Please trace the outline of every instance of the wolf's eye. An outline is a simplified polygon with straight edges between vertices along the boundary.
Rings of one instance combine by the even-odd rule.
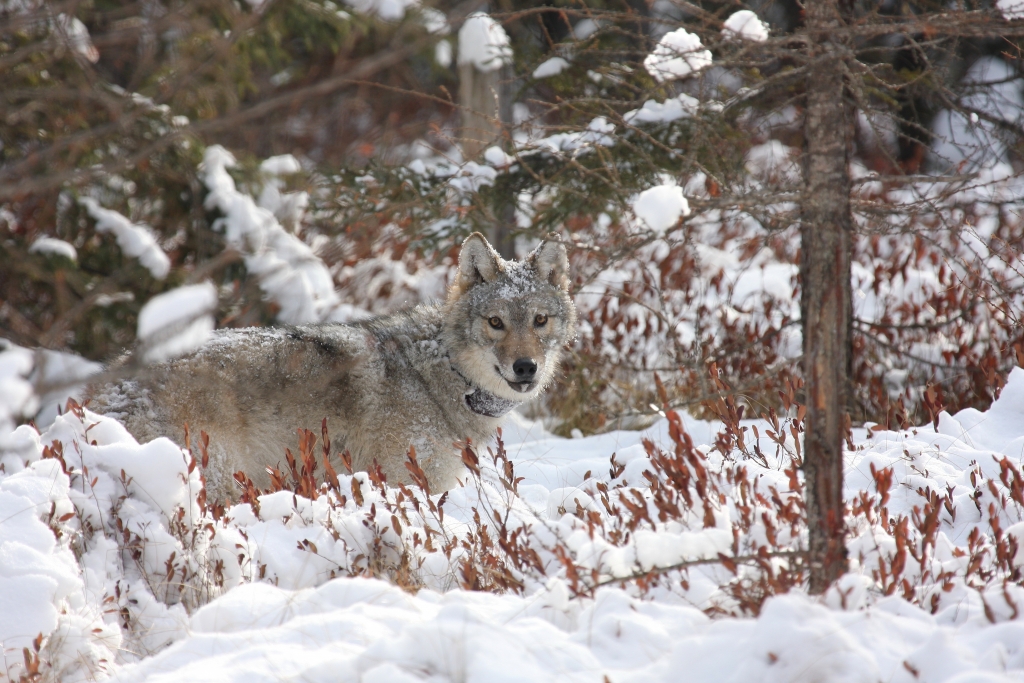
[[[492,328],[499,330],[503,328],[503,322],[498,316],[493,316],[488,319],[488,322]]]
[[[548,317],[546,314],[537,314],[535,317],[535,326],[542,326],[546,324]]]

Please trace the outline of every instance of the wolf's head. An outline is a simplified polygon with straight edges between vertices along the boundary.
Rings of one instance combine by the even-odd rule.
[[[575,335],[576,311],[569,294],[568,261],[564,245],[553,242],[543,242],[522,261],[504,261],[481,234],[475,232],[463,244],[459,259],[459,273],[449,292],[445,307],[444,334],[453,365],[470,381],[499,397],[515,401],[525,401],[535,397],[549,384],[557,368],[562,348]]]

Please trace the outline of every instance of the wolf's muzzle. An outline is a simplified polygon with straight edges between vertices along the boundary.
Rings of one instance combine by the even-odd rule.
[[[532,383],[535,379],[538,367],[537,363],[533,360],[529,358],[519,358],[513,364],[513,371],[516,378],[516,382],[521,383]]]

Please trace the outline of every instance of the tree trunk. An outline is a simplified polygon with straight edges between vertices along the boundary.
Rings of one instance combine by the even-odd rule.
[[[806,401],[804,463],[806,500],[809,531],[810,593],[821,593],[847,569],[842,490],[846,395],[850,352],[852,219],[850,203],[849,151],[852,131],[853,109],[844,92],[843,45],[834,41],[843,22],[836,0],[806,0],[805,17],[810,40],[805,112],[803,169],[805,198],[802,205],[801,252],[803,342]]]
[[[504,128],[512,125],[511,68],[507,66],[489,71],[479,71],[473,63],[459,64],[461,117],[460,146],[465,160],[475,160],[490,146],[500,144],[504,134]],[[490,229],[487,236],[496,250],[506,259],[515,258],[512,232],[515,227],[514,201],[497,217],[497,221]]]

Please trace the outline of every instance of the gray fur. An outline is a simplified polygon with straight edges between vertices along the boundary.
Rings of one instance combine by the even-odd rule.
[[[350,450],[356,470],[367,470],[376,459],[391,482],[410,482],[405,455],[412,444],[434,493],[451,489],[464,470],[455,443],[468,437],[478,444],[489,439],[510,407],[536,397],[553,380],[563,346],[574,336],[576,312],[568,293],[567,258],[562,244],[544,243],[522,262],[504,262],[480,234],[471,235],[463,245],[458,275],[443,305],[430,305],[354,323],[218,331],[209,343],[190,355],[150,367],[132,379],[90,388],[92,410],[119,418],[139,441],[165,436],[183,445],[186,421],[194,435],[206,430],[211,442],[207,481],[212,495],[221,499],[234,494],[233,473],[242,470],[261,488],[270,484],[265,467],[282,467],[285,447],[296,451],[300,426],[320,435],[320,421],[326,416],[335,451]],[[536,379],[530,384],[517,381],[511,364],[523,357],[537,362]],[[494,329],[491,318],[499,318],[503,329]],[[548,318],[539,326],[538,315]]]

